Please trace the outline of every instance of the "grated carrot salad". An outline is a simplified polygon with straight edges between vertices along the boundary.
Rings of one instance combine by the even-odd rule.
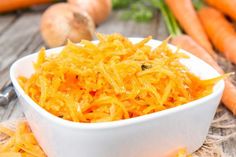
[[[119,34],[114,34],[108,35],[96,34],[99,40],[98,45],[85,40],[78,45],[69,42],[61,52],[57,55],[46,56],[45,49],[41,49],[39,53],[37,62],[34,64],[35,72],[29,79],[23,76],[19,77],[19,82],[27,94],[38,104],[43,108],[56,116],[70,121],[90,123],[121,120],[140,116],[175,107],[208,95],[212,92],[214,84],[223,77],[219,77],[207,80],[202,80],[198,77],[189,71],[187,67],[180,63],[180,59],[189,57],[178,51],[174,52],[167,46],[167,40],[154,49],[146,44],[152,37],[148,37],[139,42],[134,44],[126,38]]]
[[[0,157],[46,157],[45,153],[43,151],[38,144],[33,134],[28,126],[29,125],[25,122],[19,122],[17,125],[16,130],[14,131],[3,126],[0,126],[1,141],[0,144]]]

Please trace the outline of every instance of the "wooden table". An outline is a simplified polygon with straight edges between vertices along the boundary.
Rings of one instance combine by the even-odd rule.
[[[5,85],[9,83],[9,68],[12,63],[17,59],[22,57],[26,55],[37,51],[40,47],[45,46],[43,41],[40,35],[39,28],[40,19],[42,11],[27,11],[19,13],[9,14],[0,16],[0,89]],[[157,13],[155,18],[149,23],[137,23],[130,21],[120,21],[119,16],[120,12],[113,12],[109,19],[97,28],[97,32],[106,33],[112,33],[116,32],[121,33],[126,36],[135,37],[145,37],[151,35],[155,38],[161,40],[165,39],[169,35],[165,27],[162,17]],[[11,119],[23,116],[22,110],[15,99],[9,105],[4,107],[0,107],[0,121]],[[227,141],[222,144],[223,151],[227,153],[230,157],[236,157],[236,139],[232,139]],[[222,135],[226,134],[225,130],[220,129],[216,129],[212,132],[218,132]]]

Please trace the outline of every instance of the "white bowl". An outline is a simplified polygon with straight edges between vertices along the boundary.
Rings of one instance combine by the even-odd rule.
[[[140,117],[112,122],[86,124],[67,121],[59,118],[49,113],[34,102],[23,90],[16,79],[21,75],[29,77],[34,71],[32,63],[36,61],[37,57],[37,53],[35,53],[20,59],[13,64],[10,70],[10,76],[29,124],[39,143],[49,157],[136,157],[149,157],[166,156],[185,146],[190,153],[198,149],[203,143],[208,132],[209,127],[221,98],[224,87],[224,81],[218,82],[214,87],[213,93],[205,97],[184,105]],[[181,51],[190,56],[190,58],[181,60],[192,72],[204,79],[219,76],[219,74],[210,66],[201,60],[187,52],[183,50]],[[58,53],[63,47],[47,50],[47,54]],[[162,42],[155,40],[151,40],[148,44],[153,47],[157,46]],[[141,40],[141,38],[129,38],[134,43]],[[169,45],[171,49],[176,50],[176,47]]]

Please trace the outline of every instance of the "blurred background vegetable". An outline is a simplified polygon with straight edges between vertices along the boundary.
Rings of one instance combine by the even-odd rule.
[[[147,22],[151,20],[154,16],[155,12],[157,11],[155,7],[152,4],[151,0],[112,0],[113,5],[113,9],[122,9],[124,10],[122,14],[121,15],[121,19],[126,20],[133,20],[139,22]]]
[[[215,53],[208,38],[206,33],[205,33],[204,29],[199,20],[192,4],[192,1],[190,0],[180,0],[182,1],[176,0],[165,0],[166,3],[178,21],[184,30],[199,44],[204,48],[205,48],[210,55],[215,58]]]
[[[68,0],[69,3],[77,6],[79,10],[82,10],[86,12],[92,17],[94,21],[97,25],[104,21],[109,15],[112,9],[112,4],[111,0]]]
[[[0,0],[0,13],[3,13],[12,11],[16,10],[30,7],[35,5],[46,4],[57,2],[64,1],[62,0]]]
[[[200,19],[205,30],[213,45],[224,54],[225,57],[230,61],[234,63],[236,63],[236,53],[235,55],[236,49],[236,34],[235,29],[232,24],[228,21],[227,20],[222,13],[215,9],[211,7],[203,7],[198,11],[199,19]]]
[[[83,39],[91,40],[93,37],[95,29],[93,20],[92,19],[87,13],[82,10],[79,10],[76,6],[66,3],[60,3],[53,5],[46,10],[43,14],[42,16],[40,29],[41,31],[42,37],[49,47],[56,47],[65,44],[68,39],[74,42],[78,42],[82,40]]]
[[[88,40],[92,40],[95,30],[95,24],[99,24],[108,18],[112,8],[111,0],[68,0],[68,3],[55,4],[48,8],[44,13],[42,17],[41,24],[41,33],[44,40],[49,47],[55,47],[59,46],[64,45],[67,40],[70,40],[74,42],[78,42],[84,39]]]
[[[112,5],[113,9],[117,9],[126,8],[130,5],[133,0],[112,0]]]
[[[122,19],[127,20],[131,20],[129,19],[139,22],[147,22],[151,20],[153,18],[154,14],[154,9],[155,8],[151,7],[150,3],[147,3],[147,1],[137,0],[139,1],[134,2],[131,4],[129,6],[123,13],[121,17]]]
[[[236,10],[235,8],[236,4],[236,0],[204,0],[205,2],[211,6],[215,7],[216,9],[229,16],[235,20],[236,20]]]

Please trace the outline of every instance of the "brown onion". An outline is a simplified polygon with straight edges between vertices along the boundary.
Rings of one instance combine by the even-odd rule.
[[[49,47],[55,47],[60,46],[65,44],[65,43],[68,39],[72,41],[73,42],[78,42],[82,40],[83,39],[91,40],[93,37],[95,30],[94,22],[93,21],[91,17],[85,12],[70,4],[64,3],[59,3],[54,5],[53,5],[46,10],[42,16],[41,23],[41,33],[44,40]]]
[[[95,24],[99,24],[105,20],[109,15],[112,9],[112,4],[111,0],[68,0],[69,3],[77,5],[79,9],[85,10],[85,11],[89,13],[89,14],[93,19],[95,23]]]

